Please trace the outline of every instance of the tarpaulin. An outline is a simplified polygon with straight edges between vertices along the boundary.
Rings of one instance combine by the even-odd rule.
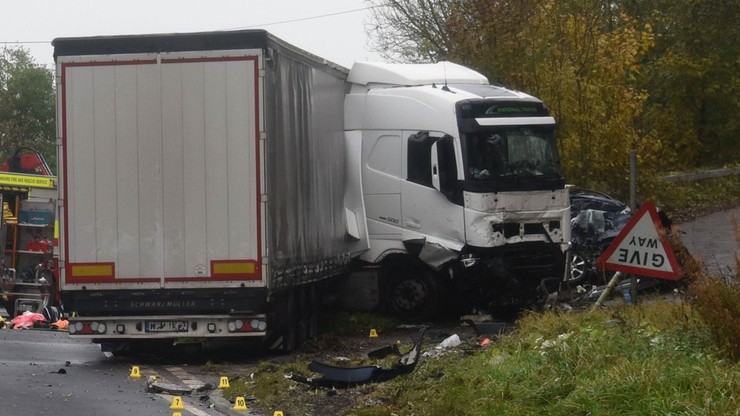
[[[23,329],[32,328],[38,323],[45,324],[47,321],[43,314],[26,311],[22,314],[15,317],[11,322],[11,327],[14,329]]]

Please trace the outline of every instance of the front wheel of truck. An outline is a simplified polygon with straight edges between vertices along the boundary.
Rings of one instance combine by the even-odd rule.
[[[395,263],[387,268],[385,298],[389,312],[398,318],[409,321],[422,321],[430,319],[439,311],[441,306],[439,285],[434,275],[422,266],[406,263]]]

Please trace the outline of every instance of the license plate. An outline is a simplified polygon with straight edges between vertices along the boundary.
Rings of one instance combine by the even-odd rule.
[[[188,323],[185,321],[146,321],[145,328],[146,332],[188,332]]]

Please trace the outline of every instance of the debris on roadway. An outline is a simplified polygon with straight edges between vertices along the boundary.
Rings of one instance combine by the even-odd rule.
[[[338,367],[315,361],[309,362],[308,369],[314,373],[319,373],[319,378],[307,377],[295,374],[286,375],[286,378],[298,382],[308,384],[314,387],[341,388],[347,388],[367,383],[387,381],[400,375],[412,373],[419,361],[424,334],[427,329],[426,325],[419,331],[415,343],[409,351],[401,356],[397,363],[390,368],[384,368],[376,365],[372,366],[348,367]],[[375,358],[381,358],[396,353],[399,349],[391,346],[370,352],[368,356]]]

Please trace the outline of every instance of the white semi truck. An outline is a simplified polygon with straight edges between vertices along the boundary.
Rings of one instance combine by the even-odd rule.
[[[57,75],[60,251],[59,284],[63,304],[70,317],[70,336],[98,341],[105,351],[120,351],[139,342],[253,338],[271,347],[291,348],[316,333],[320,299],[326,291],[351,280],[359,292],[375,293],[371,303],[411,319],[426,318],[446,303],[482,307],[537,302],[563,280],[569,239],[569,206],[554,136],[555,122],[541,101],[528,95],[489,85],[484,76],[452,63],[417,65],[355,64],[350,71],[298,49],[261,30],[245,31],[55,39],[54,44]]]

